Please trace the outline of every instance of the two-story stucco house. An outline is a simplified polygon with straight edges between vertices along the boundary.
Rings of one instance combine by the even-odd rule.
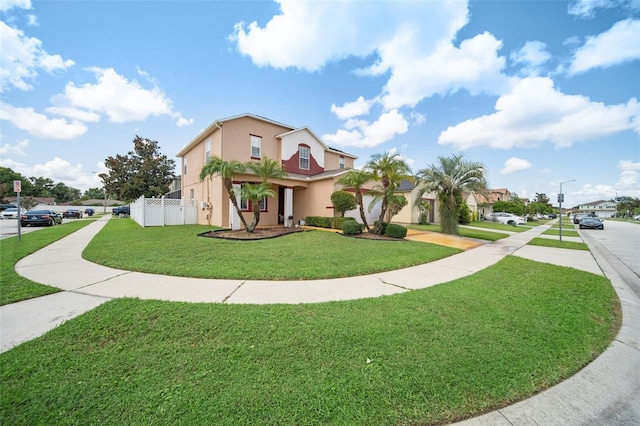
[[[579,205],[577,209],[577,213],[592,213],[600,218],[615,217],[617,206],[615,201],[607,200],[601,200],[593,202]]]
[[[241,162],[258,161],[266,157],[280,162],[289,176],[271,181],[277,197],[265,199],[261,204],[260,225],[270,225],[287,224],[291,216],[291,223],[296,223],[308,216],[333,216],[333,207],[330,200],[331,193],[341,188],[334,183],[339,176],[354,166],[355,156],[329,147],[307,127],[296,128],[262,117],[251,114],[244,114],[215,121],[180,151],[177,156],[181,159],[181,182],[182,198],[200,200],[198,218],[198,223],[240,229],[241,221],[229,199],[222,181],[218,176],[201,181],[199,176],[202,169],[212,156],[216,156],[224,160],[237,160]],[[234,185],[238,192],[244,182],[259,182],[259,178],[249,171],[235,177]],[[247,221],[251,220],[251,207],[246,200],[238,198],[239,203]]]

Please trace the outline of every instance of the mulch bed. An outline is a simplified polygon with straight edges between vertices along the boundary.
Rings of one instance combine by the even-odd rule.
[[[244,230],[226,230],[208,231],[197,235],[202,237],[235,240],[257,240],[275,238],[294,233],[307,231],[306,229],[285,227],[270,227],[266,228],[256,228],[253,233],[249,233]],[[365,232],[357,235],[344,235],[347,237],[376,240],[395,241],[402,241],[404,240],[383,235],[377,235],[373,233]]]

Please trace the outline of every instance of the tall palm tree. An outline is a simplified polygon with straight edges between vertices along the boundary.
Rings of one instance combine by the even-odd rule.
[[[261,183],[257,184],[245,183],[242,187],[241,191],[243,196],[252,204],[252,212],[253,214],[251,224],[246,228],[248,233],[253,233],[258,224],[260,219],[260,201],[266,198],[276,196],[275,191],[271,188],[269,183]]]
[[[279,162],[271,159],[267,157],[263,157],[260,161],[252,161],[245,164],[245,166],[255,173],[255,174],[261,178],[262,183],[266,183],[270,179],[277,179],[285,177],[288,175],[284,170]]]
[[[233,179],[236,174],[240,174],[245,172],[245,168],[244,164],[236,160],[232,160],[226,161],[214,155],[210,160],[201,170],[199,177],[202,181],[207,177],[211,179],[216,175],[220,176],[226,189],[232,204],[235,208],[245,228],[248,229],[248,225],[238,204],[235,192],[233,186]]]
[[[369,170],[375,179],[380,181],[379,185],[374,186],[370,192],[374,197],[374,202],[381,201],[381,211],[375,231],[376,234],[380,234],[384,226],[383,222],[389,207],[390,201],[403,180],[408,179],[413,180],[410,168],[399,154],[392,154],[389,152],[382,154],[376,154],[371,157],[365,168]]]
[[[369,229],[364,209],[362,189],[366,183],[373,179],[373,175],[369,171],[352,169],[340,177],[336,182],[337,183],[345,188],[353,188],[355,191],[355,195],[356,201],[359,206],[360,216],[365,227]]]
[[[459,208],[458,201],[462,202],[464,194],[474,191],[480,193],[485,193],[487,186],[484,164],[477,162],[466,161],[462,154],[455,154],[450,157],[438,157],[438,164],[433,164],[417,173],[420,189],[417,199],[419,200],[425,192],[436,191],[438,194],[441,232],[453,235],[459,235],[458,228],[458,212]]]

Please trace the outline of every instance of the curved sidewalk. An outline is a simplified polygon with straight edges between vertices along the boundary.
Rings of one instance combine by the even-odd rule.
[[[270,303],[310,303],[383,296],[428,287],[469,275],[494,264],[509,254],[543,262],[572,267],[605,276],[610,279],[620,298],[623,311],[623,325],[616,339],[605,353],[571,378],[531,398],[508,407],[461,423],[465,425],[572,425],[595,424],[623,425],[640,423],[640,298],[629,285],[640,287],[637,276],[620,275],[620,265],[592,242],[588,242],[592,252],[527,246],[528,242],[550,227],[540,226],[432,263],[409,268],[364,276],[327,280],[276,282],[249,280],[224,280],[172,277],[118,270],[94,264],[82,259],[82,251],[110,218],[106,216],[21,260],[16,266],[16,271],[31,280],[61,288],[64,292],[0,307],[2,352],[25,341],[41,335],[65,321],[91,309],[112,298],[131,297],[172,301],[263,304]]]

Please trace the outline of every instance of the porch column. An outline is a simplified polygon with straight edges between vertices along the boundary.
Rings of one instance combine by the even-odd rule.
[[[230,200],[229,205],[229,228],[232,230],[237,230],[241,229],[241,221],[237,211],[233,205]],[[234,193],[236,194],[236,198],[238,205],[240,205],[241,199],[240,192],[241,188],[241,184],[233,184]]]
[[[291,226],[294,224],[289,222],[289,217],[293,215],[293,188],[286,187],[284,193],[284,212],[285,226]]]

